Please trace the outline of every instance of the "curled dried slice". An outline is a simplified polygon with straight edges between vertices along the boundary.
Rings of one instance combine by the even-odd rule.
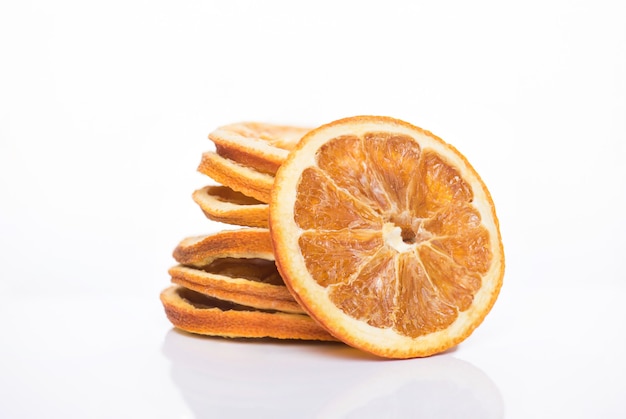
[[[263,310],[274,310],[293,313],[305,313],[285,286],[272,261],[261,259],[243,259],[221,258],[202,268],[194,268],[178,265],[169,269],[171,282],[210,296]]]
[[[207,186],[195,191],[192,196],[194,201],[199,205],[205,216],[211,220],[236,225],[254,227],[268,227],[269,209],[269,205],[224,186]]]
[[[168,318],[174,326],[187,332],[206,335],[228,337],[260,338],[267,337],[282,339],[295,339],[329,341],[337,340],[326,331],[307,315],[258,310],[230,302],[212,298],[180,286],[174,285],[162,291],[160,298]]]
[[[220,127],[209,134],[209,138],[215,143],[217,154],[240,164],[264,173],[274,174],[286,158],[288,153],[309,130],[308,128],[255,122],[241,122]]]
[[[252,168],[240,164],[232,160],[223,157],[213,152],[205,152],[198,167],[198,171],[210,177],[217,182],[234,190],[265,203],[269,202],[270,195],[275,176],[269,174],[260,172]]]
[[[272,243],[268,228],[242,228],[234,230],[224,230],[211,234],[185,238],[177,245],[173,252],[174,259],[181,264],[196,267],[206,266],[216,259],[225,257],[234,258],[260,258],[270,260],[274,260]]]
[[[258,228],[244,228],[236,230],[226,230],[203,236],[190,237],[182,240],[173,252],[174,259],[181,264],[173,267],[169,270],[172,282],[211,296],[262,309],[271,309],[292,312],[303,313],[302,309],[296,302],[286,287],[275,266],[272,245],[268,229]]]

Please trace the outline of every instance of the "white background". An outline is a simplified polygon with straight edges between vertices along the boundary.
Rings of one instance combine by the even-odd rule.
[[[412,417],[419,412],[440,417],[625,417],[626,370],[624,242],[626,232],[626,13],[622,1],[559,0],[519,2],[483,1],[400,2],[160,1],[1,1],[0,10],[0,417],[236,417],[240,414],[275,417]],[[172,250],[181,238],[224,228],[207,220],[190,198],[192,191],[211,182],[195,171],[202,152],[212,147],[206,135],[219,125],[247,120],[314,126],[357,114],[390,115],[434,132],[465,154],[488,186],[496,203],[508,262],[501,298],[480,328],[454,351],[426,360],[380,362],[343,346],[197,339],[171,331],[157,297],[167,284]]]

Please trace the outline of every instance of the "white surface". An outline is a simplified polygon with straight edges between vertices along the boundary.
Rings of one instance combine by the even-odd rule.
[[[484,2],[327,2],[99,2],[0,2],[0,418],[60,417],[394,417],[624,418],[626,363],[623,254],[626,231],[626,33],[622,1],[574,1]],[[216,126],[245,119],[313,125],[356,114],[382,114],[401,118],[434,132],[463,152],[485,180],[496,202],[506,249],[507,269],[501,297],[484,323],[470,338],[448,353],[430,359],[382,362],[341,345],[198,339],[172,331],[158,302],[158,292],[167,285],[172,249],[181,238],[223,228],[206,220],[189,196],[209,181],[195,171],[201,152],[211,147],[205,135]]]

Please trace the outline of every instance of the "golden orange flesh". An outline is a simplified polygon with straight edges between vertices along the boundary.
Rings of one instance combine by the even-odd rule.
[[[341,136],[328,141],[317,151],[316,164],[304,170],[297,187],[294,217],[297,226],[304,231],[298,241],[308,270],[317,283],[328,290],[329,299],[346,314],[376,327],[393,328],[397,333],[410,337],[416,337],[445,329],[472,303],[475,293],[481,286],[481,279],[491,264],[490,235],[481,222],[480,214],[472,205],[474,193],[457,169],[432,150],[422,150],[411,137],[383,132],[370,132],[361,136]],[[400,236],[395,246],[389,246],[388,236]]]

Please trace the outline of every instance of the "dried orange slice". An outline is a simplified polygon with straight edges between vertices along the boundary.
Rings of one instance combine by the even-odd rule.
[[[217,182],[234,190],[265,203],[269,202],[272,187],[274,180],[274,176],[269,174],[260,172],[252,168],[240,164],[232,160],[223,157],[213,152],[203,152],[201,161],[198,167],[198,171],[210,177]]]
[[[384,117],[361,116],[340,120],[308,132],[277,172],[270,205],[270,227],[278,269],[287,285],[304,308],[336,337],[353,346],[384,357],[403,358],[426,356],[446,350],[464,340],[480,324],[495,302],[501,286],[504,272],[504,255],[497,217],[490,193],[470,163],[454,148],[432,134],[402,121]]]
[[[169,271],[171,282],[210,296],[259,309],[274,310],[295,313],[304,312],[286,287],[275,266],[269,230],[260,228],[247,228],[236,230],[227,230],[204,236],[189,237],[181,241],[174,251],[174,259],[182,265],[171,267]]]
[[[234,230],[223,230],[210,234],[185,238],[177,245],[173,252],[173,257],[178,263],[189,266],[200,267],[208,265],[218,258],[263,258],[272,261],[274,260],[273,248],[269,231],[265,228],[242,228]]]
[[[303,314],[296,314],[271,311],[263,311],[210,297],[174,284],[162,291],[160,297],[163,306],[167,317],[174,326],[187,332],[206,335],[228,337],[260,338],[267,337],[282,339],[295,339],[329,341],[336,340],[310,317]]]
[[[195,268],[178,265],[169,269],[172,283],[180,285],[205,295],[262,310],[273,310],[277,311],[301,314],[305,312],[290,293],[277,271],[273,262],[263,258],[250,259],[218,258],[211,264],[203,268]]]
[[[199,205],[205,216],[211,220],[229,224],[253,227],[268,227],[269,207],[267,203],[263,203],[255,199],[233,190],[225,186],[209,186],[196,190],[192,195],[194,201]]]
[[[274,174],[286,158],[288,153],[309,130],[308,128],[255,122],[241,122],[220,127],[209,134],[209,138],[215,143],[217,154],[231,160],[264,173]]]

